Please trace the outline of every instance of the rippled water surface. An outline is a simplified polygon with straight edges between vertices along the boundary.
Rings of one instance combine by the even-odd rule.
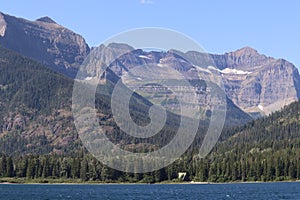
[[[207,199],[228,200],[232,199],[239,200],[264,200],[287,199],[300,199],[300,183],[249,183],[245,184],[177,184],[139,185],[125,185],[127,184],[115,185],[111,184],[107,185],[31,185],[20,185],[16,184],[0,185],[0,199],[11,200],[39,200],[84,199],[110,199],[115,200],[134,199],[138,200],[143,199],[178,199],[182,200],[199,199]]]

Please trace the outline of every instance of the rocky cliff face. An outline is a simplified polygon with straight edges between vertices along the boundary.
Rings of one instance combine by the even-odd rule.
[[[74,77],[76,74],[78,68],[89,53],[89,48],[84,39],[84,38],[79,35],[56,23],[48,17],[44,17],[36,20],[37,21],[29,21],[24,19],[18,18],[0,13],[0,44],[4,47],[15,51],[50,67],[57,71],[69,76]]]
[[[222,69],[229,68],[234,69],[238,69],[242,70],[243,69],[247,69],[259,66],[264,64],[270,61],[273,61],[274,59],[258,53],[256,50],[250,47],[245,47],[243,48],[238,50],[234,52],[232,52],[226,53],[222,55],[218,55],[212,54],[210,55],[213,59],[217,67],[222,70]]]
[[[211,55],[215,62],[216,66],[220,69],[220,73],[222,74],[225,85],[226,92],[229,97],[234,103],[247,112],[254,113],[269,114],[300,98],[300,94],[299,73],[296,67],[288,61],[281,59],[276,59],[259,54],[257,51],[249,47],[245,47],[234,52],[223,54],[225,55]]]
[[[135,49],[127,45],[114,43],[116,44],[103,45],[91,51],[91,56],[100,58],[101,62],[97,62],[97,65],[92,64],[85,67],[82,74],[84,75],[83,79],[89,80],[93,77],[100,77],[100,83],[104,83],[108,80],[115,83],[120,80],[128,87],[133,86],[134,91],[146,98],[153,103],[159,103],[168,110],[177,114],[181,113],[181,109],[184,108],[188,115],[196,111],[205,119],[210,116],[211,110],[216,109],[216,105],[220,105],[219,101],[223,98],[223,102],[227,100],[227,111],[226,125],[236,125],[245,123],[252,119],[250,116],[233,104],[231,100],[226,98],[226,95],[221,95],[217,97],[211,93],[212,89],[217,85],[214,83],[209,85],[197,75],[201,72],[204,78],[207,74],[213,74],[208,69],[202,69],[205,71],[198,71],[199,66],[192,64],[184,53],[175,50],[171,50],[166,52],[158,52],[154,51],[148,52],[141,49]],[[103,69],[107,66],[107,70],[102,74],[99,73],[101,67]],[[184,100],[179,104],[178,99],[182,99],[184,95]],[[166,82],[169,87],[164,87]],[[202,59],[208,59],[204,55]],[[108,60],[114,60],[108,63]],[[115,54],[119,56],[111,56]],[[185,85],[188,81],[189,85]]]
[[[299,99],[300,97],[300,78],[299,73],[296,67],[288,61],[281,59],[276,59],[260,54],[255,50],[249,47],[245,47],[234,52],[217,55],[211,54],[210,57],[213,61],[217,69],[208,67],[206,71],[208,76],[209,73],[218,73],[223,79],[226,94],[238,107],[254,116],[267,115]],[[193,61],[197,58],[201,57],[201,63],[208,66],[212,64],[207,56],[198,52],[188,52],[184,54],[177,54],[171,51],[165,52],[146,52],[142,50],[131,50],[117,59],[116,62],[111,63],[109,68],[119,77],[124,77],[130,70],[136,66],[170,66],[177,71],[190,78],[197,75],[197,66],[192,64],[187,60]],[[102,55],[108,54],[104,50]],[[101,50],[106,49],[102,45]],[[206,72],[202,70],[201,74]],[[206,100],[206,97],[201,98]],[[203,102],[206,104],[209,102]]]

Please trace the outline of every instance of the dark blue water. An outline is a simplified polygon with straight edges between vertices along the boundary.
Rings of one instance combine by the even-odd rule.
[[[180,200],[201,199],[209,200],[213,199],[220,200],[229,200],[233,199],[238,200],[264,200],[289,199],[300,200],[300,183],[256,183],[254,184],[209,184],[205,185],[187,184],[177,185],[173,184],[169,185],[0,185],[0,199],[11,200],[51,200],[72,199],[70,200],[83,199],[87,200],[92,199],[111,199],[115,200],[134,199],[138,200],[143,199],[176,199]]]

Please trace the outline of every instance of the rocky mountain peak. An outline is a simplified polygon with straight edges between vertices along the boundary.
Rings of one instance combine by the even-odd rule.
[[[247,46],[245,47],[244,47],[233,52],[232,52],[228,54],[236,57],[253,57],[260,56],[260,55],[257,50],[251,47]]]
[[[114,43],[110,43],[106,46],[109,48],[116,49],[121,49],[125,51],[133,51],[134,49],[134,48],[127,44],[122,43],[118,43],[112,42]]]
[[[44,17],[40,18],[35,21],[31,21],[0,13],[0,45],[6,48],[17,52],[25,56],[35,60],[59,72],[74,78],[79,67],[88,54],[90,50],[83,37],[66,28],[62,27],[49,17]]]
[[[43,17],[42,17],[36,20],[37,21],[49,23],[53,23],[56,24],[56,22],[54,20],[47,16]]]
[[[269,114],[299,99],[300,89],[300,82],[299,73],[296,67],[291,63],[283,59],[277,59],[260,54],[254,49],[250,47],[245,47],[236,51],[222,55],[212,55],[213,59],[217,66],[221,70],[225,87],[226,93],[233,102],[245,111],[251,113],[256,113]]]
[[[257,50],[249,46],[245,46],[245,47],[239,49],[233,52],[233,53],[238,54],[246,54],[253,55],[257,55],[259,54]]]
[[[215,61],[215,62],[219,69],[222,69],[227,68],[245,70],[245,69],[250,70],[254,67],[259,66],[267,62],[269,62],[275,60],[275,59],[266,56],[262,54],[258,53],[258,51],[250,47],[246,46],[246,47],[239,49],[236,51],[228,53],[226,53],[223,55],[214,55],[212,56]]]

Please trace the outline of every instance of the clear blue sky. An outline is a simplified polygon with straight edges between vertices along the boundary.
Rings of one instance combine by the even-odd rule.
[[[208,52],[217,53],[222,53],[232,51],[245,46],[250,46],[269,56],[286,59],[294,63],[299,69],[300,65],[300,1],[296,0],[255,0],[249,1],[235,0],[186,0],[182,1],[170,0],[89,0],[82,1],[54,0],[45,0],[41,1],[35,0],[0,0],[0,11],[9,14],[33,20],[39,17],[48,15],[58,23],[67,27],[84,36],[87,42],[91,46],[96,46],[111,36],[130,29],[145,27],[163,27],[173,29],[183,33],[193,38],[205,48]]]

